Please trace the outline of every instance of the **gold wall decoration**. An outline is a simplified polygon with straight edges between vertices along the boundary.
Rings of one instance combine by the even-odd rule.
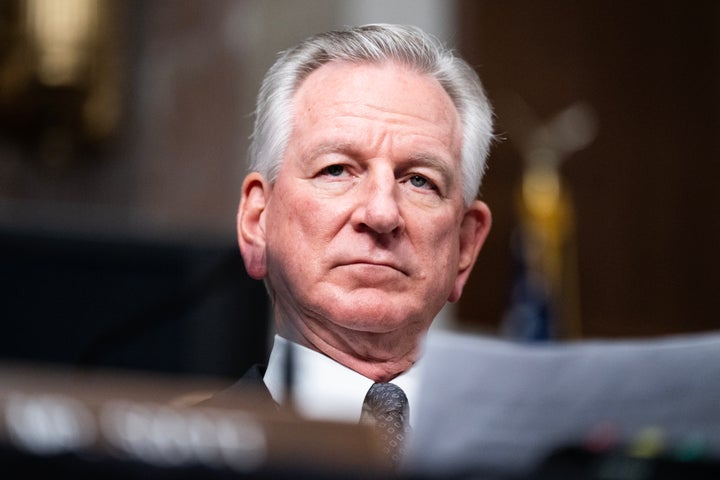
[[[578,101],[546,120],[541,120],[519,96],[509,93],[501,99],[510,136],[522,156],[523,169],[516,197],[516,210],[519,223],[515,233],[514,255],[520,267],[513,293],[513,303],[506,317],[504,327],[514,335],[518,334],[529,339],[576,338],[581,336],[580,300],[576,259],[575,216],[572,193],[561,173],[561,165],[579,151],[584,149],[595,140],[598,128],[595,110],[586,102]]]
[[[121,116],[121,81],[122,63],[120,2],[97,0],[30,0],[20,1],[6,0],[0,10],[0,132],[6,140],[19,143],[27,149],[28,156],[47,166],[58,167],[67,166],[87,157],[83,152],[106,145],[117,132]]]

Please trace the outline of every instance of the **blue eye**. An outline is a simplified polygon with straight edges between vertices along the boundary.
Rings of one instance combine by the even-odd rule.
[[[409,179],[411,184],[415,187],[420,188],[422,188],[430,186],[428,181],[426,178],[419,175],[414,175]]]
[[[341,175],[345,172],[345,167],[343,165],[339,165],[335,164],[337,165],[331,165],[327,167],[324,168],[323,171],[327,175],[336,177]]]

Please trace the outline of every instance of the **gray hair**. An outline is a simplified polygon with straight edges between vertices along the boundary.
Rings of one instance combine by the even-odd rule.
[[[254,132],[249,150],[250,170],[260,172],[271,184],[277,177],[292,128],[292,109],[293,97],[303,80],[315,70],[328,62],[343,61],[355,63],[375,63],[394,61],[436,79],[449,95],[460,116],[463,130],[461,160],[461,173],[464,202],[469,205],[478,193],[493,135],[492,126],[492,111],[477,73],[467,63],[441,44],[438,40],[415,27],[398,25],[376,24],[318,34],[283,52],[266,74],[258,96]]]

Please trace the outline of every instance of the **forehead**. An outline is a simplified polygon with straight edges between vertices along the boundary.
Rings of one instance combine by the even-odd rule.
[[[459,115],[450,97],[437,80],[430,76],[413,70],[406,66],[391,62],[369,63],[330,62],[312,72],[302,83],[293,98],[294,120],[294,130],[305,130],[311,126],[331,126],[338,123],[370,120],[375,127],[387,127],[400,131],[424,132],[446,142],[453,152],[458,154],[461,135]]]

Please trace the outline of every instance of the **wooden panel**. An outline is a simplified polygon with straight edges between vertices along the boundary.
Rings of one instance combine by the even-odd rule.
[[[583,336],[639,336],[720,328],[714,297],[720,265],[720,235],[716,216],[720,209],[718,147],[718,29],[720,3],[714,2],[579,2],[561,1],[460,2],[462,52],[478,69],[498,113],[498,132],[506,138],[494,147],[483,193],[494,213],[494,229],[458,310],[465,324],[495,329],[508,305],[512,278],[509,251],[510,235],[517,220],[512,203],[512,192],[519,182],[522,162],[508,130],[507,92],[519,95],[543,119],[582,99],[590,103],[598,116],[599,132],[595,142],[564,164],[562,172],[575,200],[577,215],[577,250]]]

